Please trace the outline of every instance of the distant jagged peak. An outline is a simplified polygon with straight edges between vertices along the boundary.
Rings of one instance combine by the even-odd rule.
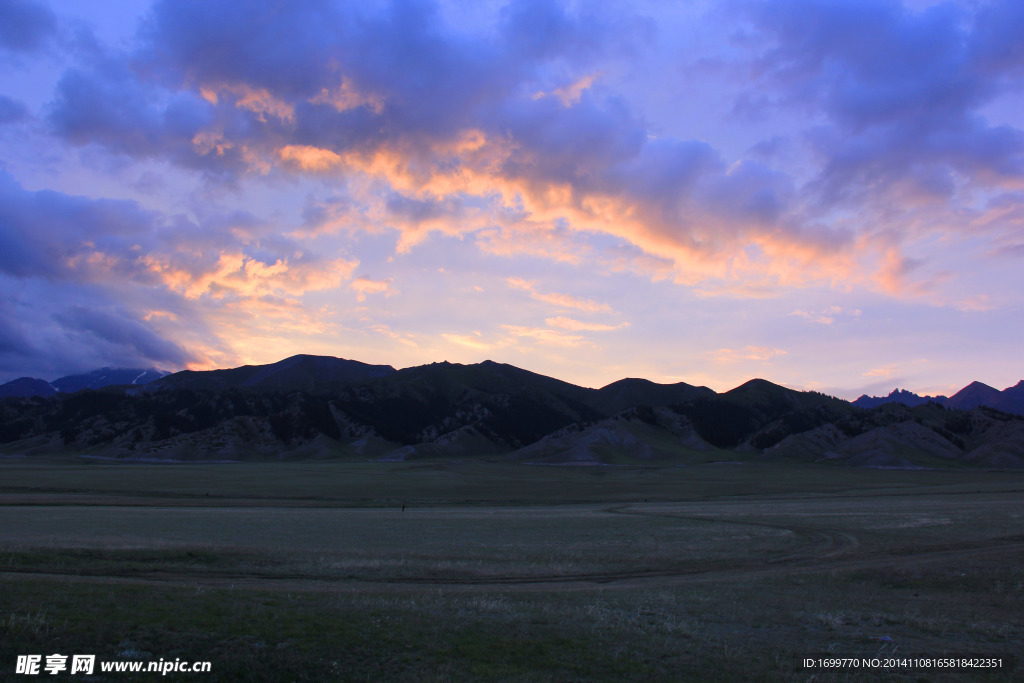
[[[887,396],[868,396],[866,393],[851,403],[856,406],[863,408],[874,408],[889,403],[897,403],[911,407],[925,404],[933,401],[944,405],[947,400],[946,396],[938,396],[920,395],[908,390],[899,388],[895,388]]]
[[[903,389],[896,388],[886,396],[874,397],[863,395],[852,403],[860,408],[872,408],[888,403],[900,403],[912,407],[932,402],[950,408],[968,410],[982,406],[986,406],[1012,413],[1024,414],[1024,380],[1016,385],[1000,391],[991,386],[979,381],[973,381],[948,398],[944,395],[932,396],[928,395],[922,396]]]

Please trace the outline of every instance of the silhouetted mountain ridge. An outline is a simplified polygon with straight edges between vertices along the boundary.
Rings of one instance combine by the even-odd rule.
[[[714,391],[706,387],[696,387],[682,382],[674,384],[658,384],[646,379],[626,378],[600,388],[591,402],[595,407],[609,413],[615,413],[635,406],[653,407],[683,403],[701,396],[714,395]]]
[[[713,445],[723,448],[733,448],[745,445],[757,449],[769,447],[793,432],[805,431],[843,417],[855,409],[847,402],[815,392],[802,392],[786,388],[762,379],[753,379],[725,393],[700,397],[676,408],[690,420],[701,437]]]
[[[85,453],[119,458],[176,460],[329,457],[394,460],[416,458],[489,457],[548,464],[693,463],[741,459],[796,460],[864,467],[1024,467],[1024,418],[993,407],[948,408],[933,401],[910,407],[892,400],[867,410],[825,394],[794,390],[757,378],[719,395],[707,388],[627,378],[593,390],[495,361],[466,365],[444,362],[402,369],[331,357],[299,355],[268,365],[172,374],[145,385],[108,386],[45,397],[12,397],[0,401],[0,444],[11,453]],[[965,404],[1024,394],[1024,383],[1000,393],[976,382],[954,396]],[[910,392],[893,392],[894,399]]]
[[[337,384],[346,383],[387,376],[396,372],[391,365],[371,365],[357,361],[325,356],[299,354],[269,365],[248,365],[235,368],[204,371],[185,370],[165,377],[149,386],[146,390],[221,390],[231,388],[294,390],[314,390]]]
[[[57,390],[63,392],[73,392],[85,389],[98,389],[106,386],[117,385],[144,385],[169,375],[170,373],[152,368],[147,369],[131,368],[116,368],[104,367],[87,373],[62,377],[50,383]]]
[[[51,396],[57,392],[72,392],[88,389],[98,389],[113,385],[143,385],[166,376],[168,372],[152,368],[145,369],[137,368],[116,368],[104,367],[82,374],[65,376],[49,382],[41,379],[25,377],[0,385],[0,398],[11,396],[29,397],[34,396]]]
[[[899,403],[910,407],[925,404],[931,401],[936,401],[944,405],[948,398],[944,396],[920,396],[912,392],[902,389],[896,388],[889,395],[882,397],[870,397],[864,394],[852,403],[860,408],[873,408],[888,403]]]
[[[29,377],[22,377],[0,385],[0,398],[11,397],[18,397],[51,396],[58,392],[53,386],[43,380]]]
[[[853,405],[863,408],[873,408],[888,403],[898,403],[912,407],[933,402],[944,406],[963,410],[967,410],[984,406],[1024,416],[1024,379],[1016,385],[1001,391],[978,381],[973,382],[951,396],[921,396],[905,390],[895,389],[886,397],[871,397],[864,395],[853,401]]]

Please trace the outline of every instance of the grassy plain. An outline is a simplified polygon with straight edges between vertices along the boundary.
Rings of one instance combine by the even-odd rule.
[[[125,464],[71,458],[0,460],[0,679],[12,677],[17,654],[94,653],[101,659],[211,660],[215,674],[180,680],[952,680],[1021,680],[1020,656],[1024,648],[1024,473],[868,470],[751,464],[661,468],[528,466],[486,462],[361,463]],[[802,668],[802,658],[827,655],[1002,656],[1002,671],[907,669],[826,673]]]

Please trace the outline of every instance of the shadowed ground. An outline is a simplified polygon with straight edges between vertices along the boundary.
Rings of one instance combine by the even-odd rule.
[[[275,681],[274,670],[302,680],[388,678],[407,679],[809,679],[798,660],[820,653],[888,653],[1010,655],[1021,651],[1024,607],[1024,477],[1002,473],[885,472],[729,466],[661,469],[528,467],[481,463],[154,466],[11,461],[0,464],[0,594],[5,662],[29,650],[149,651],[155,658],[210,659],[226,678]],[[1009,663],[1002,671],[890,671],[895,680],[1010,679]]]

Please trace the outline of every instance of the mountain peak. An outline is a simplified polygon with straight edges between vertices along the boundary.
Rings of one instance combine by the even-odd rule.
[[[754,378],[725,393],[728,394],[736,393],[769,392],[777,393],[782,392],[790,393],[795,391],[761,378]]]
[[[960,409],[970,409],[985,405],[998,408],[1002,402],[1002,393],[993,387],[978,381],[974,381],[949,398],[948,406]]]
[[[395,369],[389,365],[371,365],[357,361],[328,356],[298,354],[274,363],[265,365],[246,365],[234,368],[203,371],[184,371],[170,375],[153,385],[155,389],[169,389],[218,390],[232,388],[255,388],[285,390],[305,389],[332,383],[355,382],[395,374]]]
[[[992,397],[1001,393],[993,387],[978,381],[974,381],[959,391],[950,398],[951,401],[962,399],[971,398]]]
[[[704,396],[711,396],[715,393],[706,387],[696,387],[683,382],[672,384],[660,384],[643,378],[625,378],[607,385],[597,390],[593,405],[612,415],[633,406],[655,407],[682,404]]]
[[[11,397],[27,397],[40,396],[47,397],[57,393],[53,386],[43,380],[30,377],[22,377],[0,385],[0,398]]]

